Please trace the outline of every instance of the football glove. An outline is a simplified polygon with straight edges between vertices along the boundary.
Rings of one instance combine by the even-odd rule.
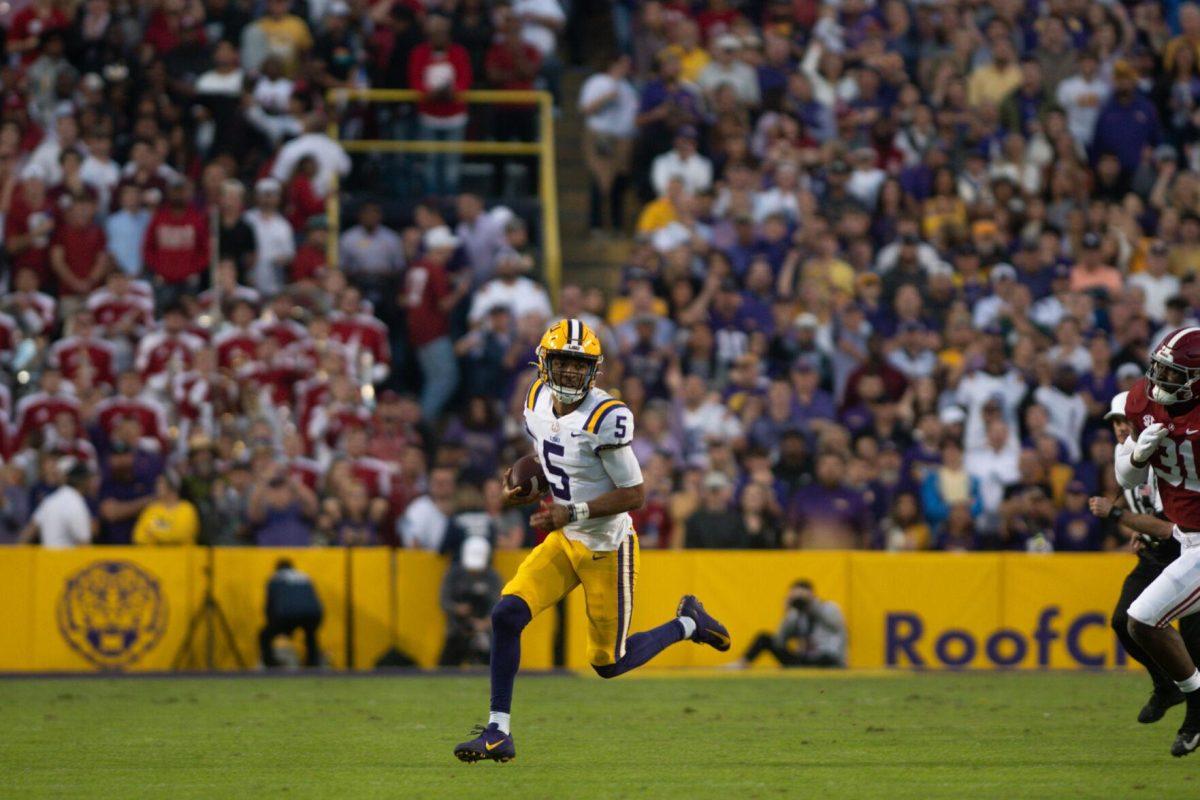
[[[1159,447],[1161,441],[1167,434],[1167,428],[1162,423],[1153,423],[1145,428],[1139,435],[1133,449],[1132,461],[1135,466],[1145,466]]]

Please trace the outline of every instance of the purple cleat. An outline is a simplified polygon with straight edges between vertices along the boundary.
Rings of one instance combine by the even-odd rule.
[[[685,595],[681,599],[677,608],[677,616],[690,618],[695,622],[696,628],[690,639],[697,644],[706,644],[721,652],[725,652],[730,649],[731,641],[728,631],[720,622],[706,612],[701,602],[693,595]]]
[[[491,760],[502,763],[515,759],[515,746],[511,734],[504,734],[495,723],[485,726],[477,726],[472,732],[479,735],[471,740],[457,745],[454,750],[454,755],[460,760],[467,763],[473,763],[483,760]]]

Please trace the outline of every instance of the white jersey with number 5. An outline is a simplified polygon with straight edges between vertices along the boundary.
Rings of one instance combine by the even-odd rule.
[[[553,502],[566,505],[592,500],[613,490],[641,484],[642,477],[633,458],[632,474],[619,474],[619,484],[605,465],[606,451],[611,455],[631,444],[634,431],[633,415],[626,406],[603,391],[593,388],[576,409],[561,417],[555,416],[551,392],[540,378],[530,386],[525,399],[524,418],[526,429],[533,441],[536,454],[550,488]],[[593,551],[615,551],[633,527],[628,512],[615,515],[568,523],[563,530],[565,537],[581,542]],[[631,453],[620,453],[622,459],[628,459]]]

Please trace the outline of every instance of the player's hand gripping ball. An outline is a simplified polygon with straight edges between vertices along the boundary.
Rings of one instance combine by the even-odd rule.
[[[522,505],[533,501],[545,494],[549,487],[539,463],[533,455],[527,455],[515,462],[506,474],[505,483],[505,501],[510,505]]]

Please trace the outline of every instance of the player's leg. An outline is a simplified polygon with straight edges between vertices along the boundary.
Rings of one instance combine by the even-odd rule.
[[[1157,576],[1162,569],[1141,559],[1125,579],[1121,593],[1111,618],[1111,625],[1127,654],[1146,668],[1154,687],[1151,695],[1138,714],[1138,721],[1145,724],[1155,722],[1162,718],[1170,707],[1184,701],[1182,693],[1171,679],[1133,638],[1129,631],[1128,607]]]
[[[1184,756],[1200,747],[1200,674],[1179,633],[1170,623],[1174,620],[1200,611],[1200,582],[1196,579],[1200,568],[1200,548],[1184,548],[1179,557],[1173,562],[1136,598],[1127,611],[1131,636],[1165,672],[1186,696],[1187,712],[1172,749],[1172,755]]]
[[[652,629],[635,635],[629,635],[629,625],[632,618],[634,590],[640,566],[640,555],[636,534],[630,533],[615,551],[604,553],[588,551],[582,544],[577,564],[585,595],[586,610],[589,623],[588,644],[589,661],[598,674],[606,678],[612,678],[644,664],[664,649],[684,638],[684,629],[677,618]]]
[[[522,563],[513,579],[506,584],[491,616],[493,630],[492,651],[490,664],[491,682],[491,697],[488,725],[479,729],[476,738],[458,745],[454,752],[460,760],[471,762],[483,759],[506,761],[516,756],[511,734],[510,719],[513,688],[520,661],[520,637],[523,630],[538,613],[553,605],[579,583],[571,558],[567,541],[560,531],[555,531],[531,552]]]
[[[635,634],[629,635],[637,577],[640,570],[640,547],[635,533],[631,533],[612,554],[592,553],[583,548],[584,556],[576,563],[584,589],[589,625],[589,660],[598,675],[605,678],[616,677],[644,664],[671,645],[692,636],[696,630],[696,622],[690,617],[680,613],[674,618],[654,628]]]

